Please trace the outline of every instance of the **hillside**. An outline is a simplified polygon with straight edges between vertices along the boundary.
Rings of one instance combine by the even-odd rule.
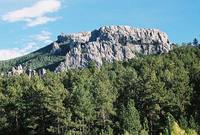
[[[65,58],[63,54],[55,55],[53,55],[50,53],[52,48],[52,44],[50,45],[49,45],[36,51],[22,57],[21,57],[14,59],[5,61],[1,61],[0,64],[0,70],[1,72],[5,72],[12,69],[12,67],[17,67],[15,66],[22,65],[24,69],[29,69],[29,68],[37,70],[37,69],[46,68],[52,70],[62,61],[64,61]],[[65,49],[66,47],[64,46],[60,46],[64,52],[67,49]]]
[[[157,55],[142,56],[135,59],[131,59],[127,61],[109,63],[105,63],[99,68],[92,64],[88,67],[81,69],[69,69],[65,72],[59,73],[48,72],[41,78],[36,75],[30,78],[25,74],[7,77],[0,77],[0,135],[84,135],[177,135],[198,135],[200,132],[200,108],[199,104],[200,100],[199,84],[200,80],[200,48],[192,46],[182,46],[176,48],[168,53]]]
[[[51,44],[43,48],[25,56],[11,60],[5,61],[0,62],[0,72],[4,72],[11,71],[13,67],[22,66],[25,72],[30,69],[35,70],[43,69],[42,68],[57,72],[64,71],[68,69],[74,68],[78,68],[87,67],[91,61],[96,62],[97,66],[101,66],[104,61],[108,62],[129,60],[133,58],[139,54],[142,55],[158,54],[170,52],[171,46],[167,34],[164,33],[156,29],[140,29],[134,28],[127,26],[106,26],[90,32],[83,32],[65,35],[59,35],[57,40]]]

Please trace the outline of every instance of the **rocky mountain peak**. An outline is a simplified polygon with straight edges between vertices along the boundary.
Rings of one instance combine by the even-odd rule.
[[[7,61],[0,61],[1,71],[0,75],[18,75],[24,73],[28,73],[30,77],[37,73],[41,75],[41,76],[45,73],[45,69],[48,69],[52,71],[59,72],[64,71],[68,69],[79,68],[83,68],[88,66],[91,61],[95,62],[98,67],[102,65],[104,61],[110,62],[117,61],[125,61],[134,58],[139,54],[144,55],[167,53],[171,50],[171,44],[168,38],[167,34],[157,29],[145,29],[133,28],[129,26],[107,26],[88,32],[84,32],[68,34],[63,34],[59,35],[57,40],[49,45],[42,48],[34,52],[22,57]]]
[[[76,33],[65,35],[59,35],[58,38],[57,42],[61,43],[76,42],[81,43],[99,41],[115,41],[120,40],[124,37],[129,38],[133,38],[132,40],[136,41],[139,40],[144,41],[144,43],[163,42],[170,44],[169,43],[169,42],[167,34],[157,29],[143,29],[133,28],[129,26],[104,26],[106,27],[101,27],[100,29],[92,31],[93,32],[84,32]]]
[[[138,52],[145,55],[150,54],[156,54],[165,53],[171,50],[171,46],[167,34],[157,29],[143,29],[133,28],[129,26],[106,26],[99,29],[89,32],[83,32],[65,35],[63,34],[58,36],[57,44],[68,45],[70,49],[66,56],[65,61],[60,64],[56,69],[57,72],[62,71],[71,68],[79,68],[86,67],[90,61],[96,62],[98,66],[101,66],[104,60],[111,62],[115,60],[120,61],[127,60],[135,57]]]

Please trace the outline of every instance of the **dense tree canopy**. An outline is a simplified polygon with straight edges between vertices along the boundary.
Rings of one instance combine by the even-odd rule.
[[[182,46],[176,48],[167,54],[154,55],[148,56],[138,56],[138,58],[122,62],[105,63],[101,68],[96,68],[94,64],[89,65],[88,68],[69,70],[67,72],[57,73],[47,72],[43,78],[36,75],[30,79],[26,74],[18,76],[12,76],[8,77],[4,76],[0,77],[0,135],[119,135],[157,135],[161,134],[168,135],[174,134],[195,135],[200,132],[200,108],[199,104],[200,100],[200,48],[192,46]]]

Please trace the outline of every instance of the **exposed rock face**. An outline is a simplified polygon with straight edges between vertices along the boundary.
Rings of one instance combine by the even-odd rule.
[[[96,62],[98,66],[101,66],[104,60],[111,62],[115,60],[118,61],[127,60],[135,57],[138,52],[145,55],[151,54],[155,54],[166,53],[171,50],[171,46],[169,40],[166,34],[156,29],[138,29],[132,28],[128,26],[107,26],[99,29],[100,30],[95,30],[91,32],[85,32],[74,34],[66,35],[62,35],[58,36],[57,43],[67,45],[69,46],[70,50],[66,55],[66,60],[60,64],[61,65],[56,68],[56,72],[62,71],[71,68],[79,68],[86,67],[90,61]]]
[[[59,54],[61,51],[61,49],[58,43],[57,42],[53,42],[52,45],[52,49],[50,53],[53,54]]]
[[[22,65],[20,65],[16,67],[12,67],[12,71],[8,74],[13,75],[19,75],[23,73],[24,73],[24,71],[22,67]]]
[[[32,78],[34,76],[38,75],[42,78],[46,73],[46,69],[42,68],[38,70],[38,72],[35,70],[30,69],[32,68],[27,69],[22,67],[22,65],[19,65],[15,67],[12,67],[11,71],[8,71],[6,75],[11,76],[17,75],[21,75],[21,74],[25,73],[30,77],[28,78]],[[0,75],[3,76],[6,74],[2,73]]]
[[[39,70],[38,73],[40,77],[43,77],[46,73],[46,69],[43,68]]]
[[[36,75],[37,75],[37,73],[34,69],[33,71],[31,68],[26,71],[29,77],[30,78],[31,78]]]

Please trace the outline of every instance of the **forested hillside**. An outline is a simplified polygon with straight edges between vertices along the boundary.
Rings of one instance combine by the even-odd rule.
[[[141,56],[131,60],[122,62],[104,63],[101,68],[96,68],[95,63],[91,63],[88,68],[69,70],[65,72],[57,73],[47,72],[43,78],[36,76],[30,79],[25,73],[19,76],[0,77],[0,134],[3,135],[161,135],[196,135],[200,133],[200,48],[191,46],[178,47],[166,54],[145,56]]]
[[[63,50],[62,51],[59,55],[53,55],[51,54],[52,46],[53,45],[49,45],[36,51],[21,57],[9,60],[4,61],[0,61],[0,72],[7,72],[13,68],[11,67],[14,67],[18,65],[22,65],[23,67],[28,69],[30,68],[34,70],[41,69],[41,68],[45,68],[50,70],[54,70],[54,69],[60,62],[64,61],[65,57],[63,56],[66,55],[62,52],[67,52],[67,46],[61,46],[59,47]]]

